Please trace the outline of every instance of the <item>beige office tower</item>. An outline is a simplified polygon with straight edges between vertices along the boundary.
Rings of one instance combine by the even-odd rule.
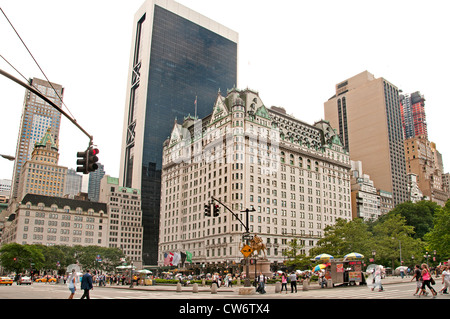
[[[442,206],[444,206],[448,198],[443,179],[443,170],[442,156],[436,148],[435,143],[429,141],[425,135],[422,135],[411,138],[405,140],[405,156],[408,174],[416,174],[418,186],[424,197]]]
[[[398,88],[383,78],[375,78],[373,74],[365,71],[337,84],[335,95],[324,103],[325,120],[329,121],[332,127],[337,128],[344,145],[349,152],[351,160],[362,161],[366,173],[371,176],[377,189],[381,189],[392,193],[394,206],[405,201],[409,200],[404,152],[404,141],[400,108]]]

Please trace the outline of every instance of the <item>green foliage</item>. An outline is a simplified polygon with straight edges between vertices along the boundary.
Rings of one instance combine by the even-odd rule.
[[[97,246],[73,246],[73,247],[61,245],[52,246],[36,245],[22,245],[14,243],[3,245],[0,249],[0,264],[6,271],[19,273],[29,269],[40,270],[59,270],[64,271],[67,266],[71,264],[78,263],[82,265],[84,269],[100,269],[106,271],[113,271],[115,267],[121,264],[120,259],[125,257],[122,251],[117,248],[109,248]],[[97,261],[97,255],[101,256],[102,262]]]
[[[417,238],[423,239],[424,235],[428,232],[433,228],[433,218],[435,211],[439,209],[440,206],[436,203],[429,201],[421,201],[417,203],[408,202],[402,203],[398,205],[386,215],[383,218],[387,218],[392,215],[400,215],[406,218],[406,224],[414,227],[415,234],[412,237]]]
[[[289,249],[283,251],[283,256],[289,257],[288,258],[285,264],[288,268],[289,270],[298,269],[302,269],[307,268],[311,265],[311,261],[307,257],[306,255],[301,253],[302,249],[304,246],[300,244],[298,240],[294,237],[289,243]]]
[[[450,205],[448,205],[450,202],[447,202],[447,204],[444,208],[438,209],[435,213],[433,221],[434,221],[434,226],[432,230],[428,233],[425,236],[428,251],[436,250],[438,257],[445,258],[445,259],[450,258]]]
[[[368,264],[374,250],[375,254],[375,263],[383,264],[394,268],[401,265],[401,259],[404,265],[411,265],[425,261],[424,255],[427,250],[430,252],[436,250],[438,260],[446,260],[450,255],[450,200],[443,209],[435,203],[428,201],[423,201],[416,203],[409,202],[398,205],[392,211],[373,222],[368,222],[358,219],[348,221],[341,219],[337,220],[335,224],[325,228],[324,237],[319,240],[317,246],[310,250],[310,258],[322,253],[332,254],[336,258],[342,258],[346,253],[357,252],[365,255],[365,262]]]
[[[372,249],[371,243],[373,242],[372,235],[368,230],[368,225],[361,219],[357,219],[349,221],[342,219],[338,219],[334,225],[328,226],[325,229],[324,237],[318,241],[318,246],[310,250],[311,257],[323,253],[327,253],[332,255],[335,257],[342,257],[351,252],[357,252],[366,256],[371,253]]]
[[[45,259],[43,253],[36,246],[32,245],[22,245],[15,243],[12,243],[4,245],[0,248],[0,262],[3,268],[7,271],[19,273],[26,269],[30,269],[32,265],[33,262],[35,266],[42,267],[44,264]]]

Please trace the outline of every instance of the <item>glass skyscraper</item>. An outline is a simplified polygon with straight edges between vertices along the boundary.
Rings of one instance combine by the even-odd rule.
[[[189,114],[202,118],[209,114],[219,91],[225,92],[237,85],[237,59],[238,37],[237,33],[171,0],[147,0],[135,15],[132,46],[129,70],[119,177],[121,186],[141,189],[143,218],[143,264],[157,264],[157,257],[159,226],[161,177],[163,142],[170,134],[176,119],[182,120]]]

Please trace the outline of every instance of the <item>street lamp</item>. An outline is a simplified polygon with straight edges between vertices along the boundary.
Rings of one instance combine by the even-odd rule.
[[[373,263],[375,260],[376,251],[374,250],[372,250],[372,255]]]
[[[15,157],[8,155],[6,155],[0,154],[0,156],[11,161],[14,161],[15,159]]]
[[[428,254],[428,251],[426,251],[426,255],[425,253],[424,258],[426,258],[426,261],[428,267],[428,258],[432,256]]]

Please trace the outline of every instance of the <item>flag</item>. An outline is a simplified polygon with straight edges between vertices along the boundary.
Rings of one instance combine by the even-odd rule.
[[[173,266],[177,266],[179,262],[181,257],[179,253],[174,253],[173,260],[172,259],[172,264]]]
[[[169,253],[164,253],[164,266],[172,266],[172,263],[174,254],[171,252],[167,252]]]
[[[186,257],[187,255],[186,260],[188,262],[192,262],[192,253],[188,251],[186,251]]]

